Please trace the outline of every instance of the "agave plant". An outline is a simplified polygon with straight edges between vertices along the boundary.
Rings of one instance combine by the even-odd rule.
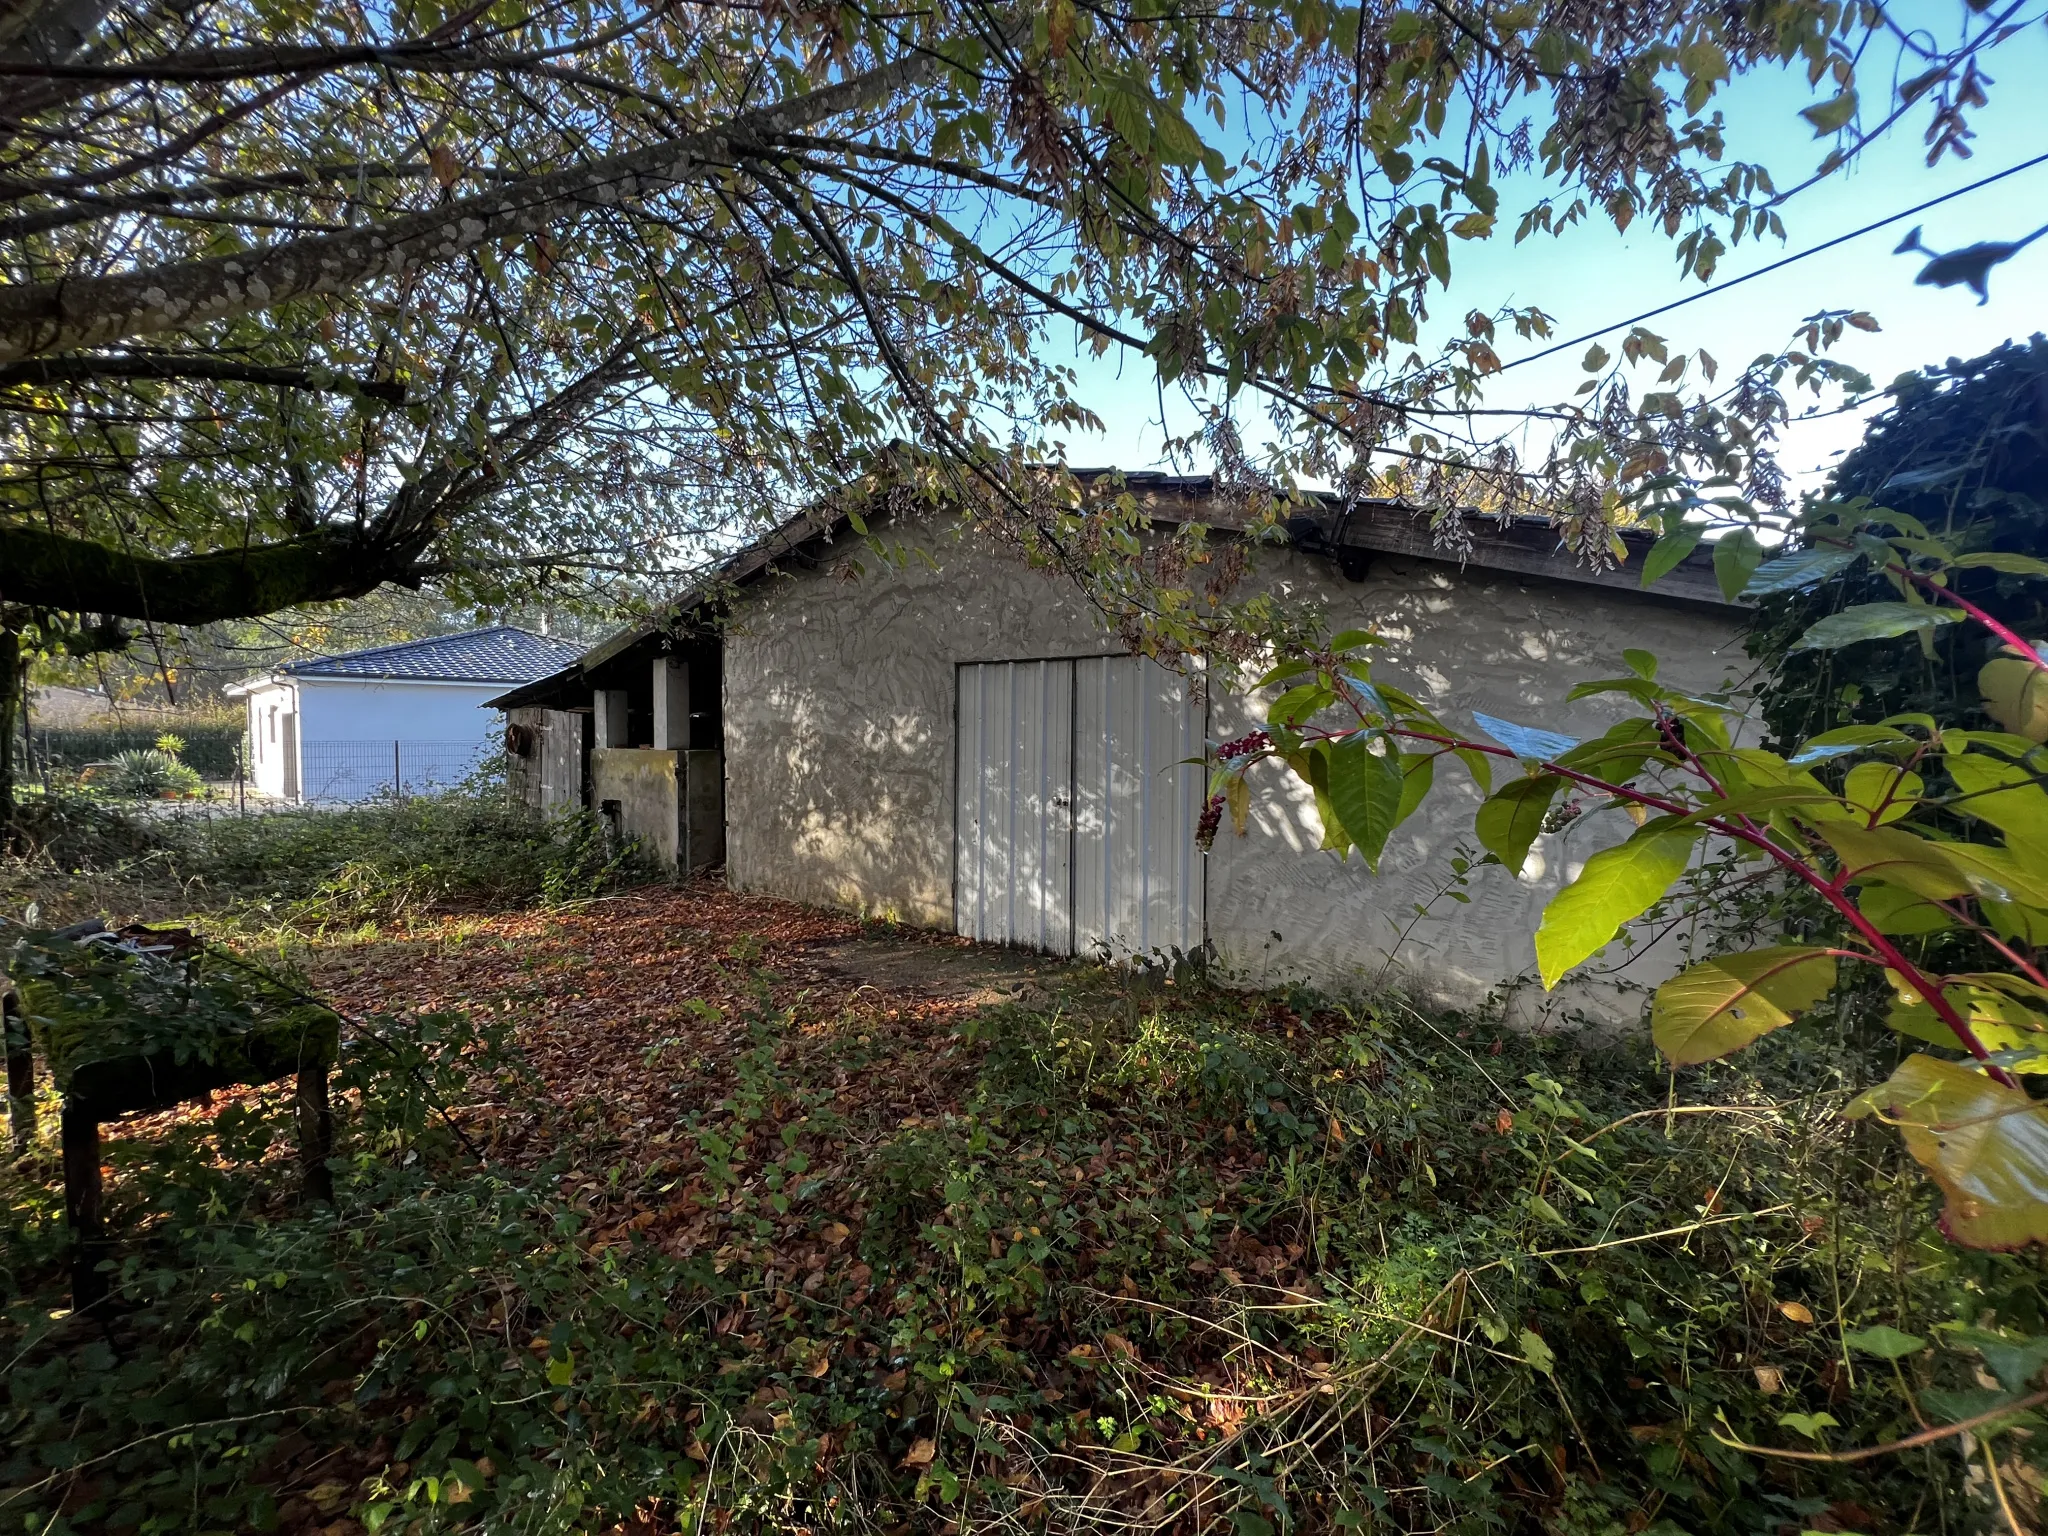
[[[204,782],[196,771],[165,750],[137,749],[118,754],[113,761],[111,786],[116,793],[146,799],[199,793]]]

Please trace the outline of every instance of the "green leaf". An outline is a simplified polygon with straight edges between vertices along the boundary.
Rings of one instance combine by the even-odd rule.
[[[1531,1212],[1547,1224],[1562,1228],[1570,1226],[1560,1212],[1540,1193],[1531,1190],[1527,1198],[1527,1205]]]
[[[1963,796],[1949,803],[1949,808],[1995,825],[2014,839],[2048,851],[2048,793],[2036,776],[2017,764],[1978,753],[1949,756],[1944,764]],[[2048,859],[2048,854],[2036,853],[2032,857]]]
[[[567,1351],[562,1356],[550,1359],[547,1366],[546,1379],[551,1386],[559,1388],[567,1387],[573,1380],[575,1372],[575,1357],[573,1351]]]
[[[1942,626],[1961,622],[1964,616],[1959,610],[1902,603],[1873,603],[1854,606],[1816,621],[1794,644],[1792,649],[1834,649],[1859,642],[1933,630]]]
[[[1875,884],[1863,889],[1856,901],[1857,908],[1882,933],[1896,937],[1911,936],[1942,931],[1955,926],[1955,918],[1939,907],[1912,892],[1881,884]]]
[[[1653,545],[1645,557],[1639,585],[1645,588],[1650,587],[1682,562],[1700,543],[1706,531],[1705,525],[1689,524],[1662,536]]]
[[[2048,743],[2048,672],[2017,656],[2001,656],[1987,663],[1979,672],[1978,684],[1987,711],[2008,731],[2037,743]]]
[[[1800,116],[1813,125],[1816,137],[1823,137],[1838,132],[1848,124],[1857,111],[1858,101],[1857,92],[1851,87],[1827,101],[1802,110]]]
[[[1611,678],[1591,680],[1574,685],[1566,696],[1568,702],[1601,694],[1619,692],[1634,698],[1647,708],[1653,708],[1660,699],[1667,695],[1668,691],[1643,676],[1633,674],[1625,678]]]
[[[1714,544],[1714,564],[1718,583],[1724,598],[1732,602],[1742,593],[1763,559],[1763,548],[1754,531],[1745,526],[1723,534]]]
[[[1822,836],[1833,846],[1852,882],[1881,880],[1933,901],[1951,900],[1975,893],[1971,881],[1947,856],[1947,846],[1934,844],[1901,827],[1866,828],[1850,822],[1826,822],[1819,827]]]
[[[1900,820],[1910,813],[1919,802],[1924,786],[1920,775],[1893,764],[1866,762],[1851,768],[1845,778],[1843,797],[1861,812],[1863,821],[1883,825]]]
[[[1638,648],[1625,648],[1622,654],[1625,664],[1640,677],[1646,680],[1655,680],[1660,662],[1654,653]]]
[[[1553,1374],[1555,1363],[1555,1353],[1542,1338],[1532,1330],[1522,1329],[1518,1339],[1524,1359],[1535,1369],[1546,1375]]]
[[[1665,739],[1655,720],[1643,717],[1631,717],[1618,722],[1599,737],[1588,740],[1557,759],[1557,765],[1591,773],[1610,782],[1625,782],[1634,777],[1648,760],[1675,761],[1665,748]]]
[[[1374,751],[1375,743],[1361,732],[1331,746],[1328,761],[1328,796],[1345,833],[1374,872],[1386,841],[1397,821],[1404,794],[1404,777],[1399,756],[1394,750]]]
[[[1759,597],[1795,590],[1818,583],[1856,563],[1863,555],[1858,549],[1823,545],[1800,549],[1774,558],[1756,568],[1743,590],[1742,596]]]
[[[1974,1348],[1981,1354],[1989,1370],[2007,1392],[2018,1393],[2025,1390],[2048,1362],[2048,1337],[2009,1336],[1981,1328],[1945,1330],[1945,1344]]]
[[[1475,832],[1483,846],[1498,857],[1511,872],[1519,875],[1535,838],[1540,832],[1552,800],[1567,781],[1551,774],[1511,780],[1480,806],[1475,818]]]
[[[1837,978],[1837,959],[1825,949],[1808,946],[1773,946],[1721,956],[1691,967],[1661,985],[1652,1004],[1652,1034],[1657,1046],[1675,1066],[1692,1065],[1725,1056],[1785,1024],[1832,992]]]
[[[2048,868],[2023,855],[2031,851],[2031,844],[1999,849],[1983,844],[1954,843],[1942,845],[1942,854],[1969,884],[1971,893],[1984,901],[2015,903],[2048,912]]]
[[[1285,760],[1312,789],[1319,818],[1323,827],[1322,849],[1338,852],[1339,856],[1347,855],[1352,843],[1328,793],[1330,747],[1325,743],[1318,744],[1287,754]]]
[[[1268,711],[1268,722],[1288,725],[1301,725],[1318,713],[1336,702],[1337,696],[1332,689],[1318,681],[1298,686],[1287,691],[1274,701]]]
[[[1386,646],[1388,641],[1369,630],[1354,628],[1339,633],[1330,640],[1329,648],[1332,653],[1342,654],[1363,646]]]
[[[1402,794],[1395,818],[1396,827],[1406,821],[1427,797],[1433,784],[1435,754],[1406,754],[1402,759]]]
[[[1683,872],[1702,830],[1663,820],[1647,825],[1621,845],[1601,850],[1588,859],[1578,879],[1559,892],[1547,906],[1534,942],[1545,989],[1553,988],[1566,972],[1605,947],[1625,923],[1635,918],[1663,896]]]
[[[1959,568],[1987,568],[2005,573],[2048,577],[2048,561],[2022,554],[1996,551],[1984,551],[1959,556],[1952,563]]]
[[[1901,1130],[1909,1152],[1931,1174],[1948,1199],[1939,1225],[1952,1240],[1971,1247],[2010,1250],[2048,1239],[2048,1106],[2035,1101],[2023,1090],[2007,1088],[1967,1065],[1917,1053],[1902,1063],[1889,1080],[1860,1096],[1847,1111],[1852,1117],[1876,1112]]]
[[[1199,134],[1180,112],[1165,102],[1155,100],[1150,106],[1161,158],[1174,163],[1190,165],[1198,162],[1205,146]]]
[[[1289,659],[1279,663],[1253,683],[1254,689],[1263,689],[1292,678],[1313,672],[1315,668],[1312,663],[1298,659]]]
[[[1843,1332],[1842,1338],[1845,1345],[1853,1350],[1887,1360],[1901,1359],[1926,1348],[1926,1340],[1919,1336],[1903,1332],[1887,1325],[1878,1325],[1868,1329]]]
[[[1823,1429],[1838,1426],[1839,1422],[1830,1414],[1823,1411],[1811,1414],[1792,1412],[1781,1415],[1778,1421],[1780,1426],[1790,1428],[1810,1439],[1819,1440]]]
[[[2032,1050],[2048,1044],[2048,1023],[2019,1000],[1995,989],[1950,981],[1941,994],[1964,1019],[1981,1044],[1991,1051]],[[1957,1034],[1923,998],[1894,977],[1895,1001],[1884,1022],[1897,1033],[1949,1049],[1963,1049]]]

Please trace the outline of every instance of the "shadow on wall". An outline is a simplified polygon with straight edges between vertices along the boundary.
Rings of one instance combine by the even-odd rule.
[[[732,755],[734,803],[747,805],[747,815],[734,821],[728,874],[741,889],[766,885],[790,895],[791,874],[806,888],[798,898],[880,915],[921,926],[951,926],[950,722],[901,705],[874,712],[853,687],[841,692],[777,685],[766,690],[765,715],[779,723],[772,752]]]

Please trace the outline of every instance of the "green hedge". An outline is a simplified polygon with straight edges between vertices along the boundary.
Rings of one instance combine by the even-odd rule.
[[[107,728],[31,728],[31,755],[33,763],[77,769],[91,763],[109,761],[123,751],[153,748],[158,738],[167,732],[181,738],[186,744],[180,758],[208,780],[232,780],[245,734],[241,724],[209,724]]]

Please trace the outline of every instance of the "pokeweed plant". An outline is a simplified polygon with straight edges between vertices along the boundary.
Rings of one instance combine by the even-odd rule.
[[[1621,695],[1640,710],[1587,741],[1479,714],[1477,738],[1453,729],[1410,695],[1371,675],[1376,636],[1356,629],[1270,669],[1257,686],[1286,686],[1269,708],[1267,728],[1215,747],[1201,838],[1212,839],[1226,810],[1242,835],[1249,810],[1251,767],[1270,758],[1311,787],[1329,848],[1375,868],[1391,832],[1425,801],[1441,758],[1461,761],[1485,795],[1474,830],[1486,849],[1517,874],[1567,791],[1634,822],[1626,838],[1595,853],[1546,906],[1534,942],[1542,983],[1550,989],[1673,891],[1705,842],[1808,890],[1837,920],[1827,942],[1780,943],[1711,955],[1663,982],[1650,1006],[1653,1040],[1674,1068],[1736,1053],[1831,996],[1860,967],[1877,967],[1890,987],[1889,1027],[1925,1045],[1849,1107],[1890,1123],[1947,1196],[1941,1229],[1964,1246],[2005,1250],[2048,1239],[2048,1103],[2031,1097],[2020,1080],[2048,1067],[2048,705],[2048,646],[2032,643],[1951,587],[1949,573],[1980,565],[2020,578],[2048,577],[2048,561],[2008,552],[1957,553],[1919,520],[1860,499],[1812,504],[1798,516],[1786,550],[1767,560],[1753,538],[1732,540],[1716,567],[1729,596],[1789,593],[1868,562],[1888,581],[1898,600],[1860,604],[1820,618],[1796,643],[1807,650],[1914,633],[1931,652],[1944,631],[1974,625],[1994,637],[1995,651],[1977,676],[1985,711],[2003,730],[1954,730],[1919,712],[1823,731],[1781,753],[1743,744],[1748,700],[1738,694],[1695,695],[1660,681],[1655,655],[1625,650],[1628,675],[1580,682],[1568,696]],[[1928,954],[1967,951],[1972,969],[1944,972]],[[1968,938],[1969,944],[1927,944],[1943,934]],[[1690,525],[1664,541],[1698,541]]]

